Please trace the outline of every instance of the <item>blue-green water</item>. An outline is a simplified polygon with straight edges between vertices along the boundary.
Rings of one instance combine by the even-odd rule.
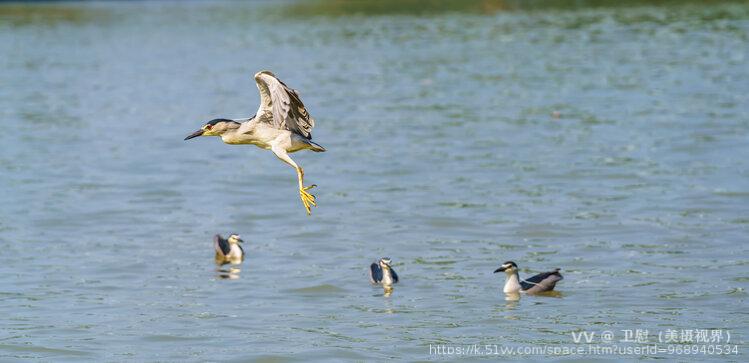
[[[0,360],[195,361],[421,360],[478,358],[430,355],[430,345],[572,346],[572,332],[611,330],[624,339],[622,330],[648,329],[650,343],[666,330],[711,329],[730,334],[741,355],[692,357],[663,354],[608,356],[611,360],[652,358],[744,361],[749,323],[746,288],[749,283],[749,6],[740,3],[572,7],[444,12],[359,13],[283,3],[136,3],[0,5]],[[317,123],[313,136],[328,152],[294,154],[315,189],[320,206],[307,218],[299,200],[294,172],[270,153],[251,146],[227,146],[214,139],[181,140],[212,117],[246,117],[257,109],[258,95],[251,75],[268,68],[299,91]],[[510,258],[519,264],[523,276],[561,266],[565,279],[558,286],[560,298],[524,296],[518,302],[506,302],[495,268]],[[228,281],[213,263],[212,235],[240,232],[249,256]],[[368,283],[367,264],[382,256],[390,256],[403,281],[389,298]],[[579,356],[539,355],[529,359],[577,360]]]

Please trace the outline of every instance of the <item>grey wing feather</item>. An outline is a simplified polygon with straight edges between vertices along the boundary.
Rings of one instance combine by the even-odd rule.
[[[372,263],[370,266],[370,279],[371,283],[376,284],[381,282],[383,277],[381,268],[380,267],[377,263]]]
[[[288,130],[298,134],[308,139],[312,139],[311,131],[315,124],[314,120],[309,114],[301,100],[297,91],[290,88],[281,81],[270,71],[262,71],[255,74],[255,78],[261,99],[260,106],[257,113],[259,120],[270,124],[277,129]]]
[[[229,253],[231,249],[227,240],[223,239],[220,235],[215,235],[214,238],[214,245],[216,252],[221,254],[221,255],[225,256]]]
[[[528,292],[538,292],[549,291],[553,290],[557,282],[563,279],[563,277],[559,272],[560,269],[556,269],[553,271],[547,272],[536,275],[521,282],[521,287]]]
[[[391,274],[393,279],[393,283],[398,283],[399,279],[398,275],[397,274],[394,269],[390,268]]]

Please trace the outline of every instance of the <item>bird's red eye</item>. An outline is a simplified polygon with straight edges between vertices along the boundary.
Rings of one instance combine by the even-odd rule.
[[[212,125],[208,124],[204,127],[208,130],[210,130],[212,127]]]

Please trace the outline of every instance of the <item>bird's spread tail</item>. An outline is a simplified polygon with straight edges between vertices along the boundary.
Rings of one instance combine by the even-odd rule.
[[[309,141],[309,144],[312,146],[310,150],[314,151],[315,152],[325,152],[326,150],[325,148],[318,144],[311,141]]]

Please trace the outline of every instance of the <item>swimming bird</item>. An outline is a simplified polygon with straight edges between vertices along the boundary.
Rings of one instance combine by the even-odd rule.
[[[399,281],[399,277],[395,271],[391,266],[391,259],[387,257],[383,257],[378,261],[375,262],[370,265],[370,279],[371,283],[376,284],[381,284],[386,287],[390,287],[391,286]]]
[[[216,262],[220,264],[231,263],[236,264],[242,262],[244,258],[244,250],[239,244],[245,242],[236,234],[231,234],[227,239],[221,238],[223,237],[217,233],[214,237],[214,247],[216,252],[215,256]]]
[[[557,282],[563,279],[562,275],[559,273],[560,269],[558,268],[553,271],[541,273],[525,280],[520,280],[518,272],[518,268],[516,263],[512,261],[507,261],[500,267],[493,272],[506,272],[506,280],[503,292],[509,294],[517,294],[518,292],[535,293],[545,292],[553,290]]]
[[[267,150],[271,150],[278,158],[295,169],[297,174],[300,197],[308,215],[312,214],[310,206],[316,206],[316,197],[308,192],[317,185],[303,186],[304,171],[288,154],[305,149],[320,152],[327,151],[324,147],[312,141],[311,131],[315,124],[314,119],[310,116],[297,91],[290,88],[269,71],[260,71],[254,76],[260,95],[260,105],[255,115],[248,118],[236,119],[217,118],[209,121],[198,130],[186,137],[185,141],[200,136],[220,136],[225,144],[251,144]]]

